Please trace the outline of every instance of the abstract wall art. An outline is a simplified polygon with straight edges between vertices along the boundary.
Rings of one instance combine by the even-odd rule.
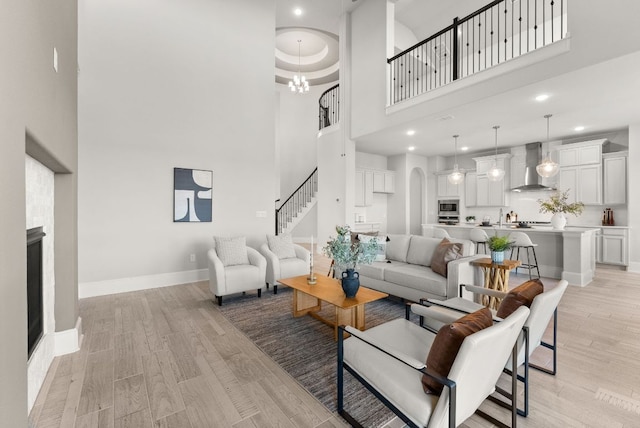
[[[200,170],[180,168],[174,168],[174,222],[212,222],[212,202],[213,172],[206,170]]]

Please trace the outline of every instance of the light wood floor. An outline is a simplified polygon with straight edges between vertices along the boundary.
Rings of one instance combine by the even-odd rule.
[[[105,428],[136,427],[322,427],[344,427],[341,417],[333,415],[223,317],[212,300],[206,282],[80,300],[84,334],[81,351],[55,358],[30,417],[30,427],[94,427]],[[599,268],[594,282],[585,288],[569,287],[559,308],[559,372],[555,377],[533,370],[531,377],[531,406],[529,418],[519,418],[519,427],[640,427],[640,275],[615,270]],[[489,423],[475,416],[462,425],[468,427],[492,427]],[[508,416],[505,411],[489,403],[482,407],[506,421]],[[316,256],[316,273],[326,274],[329,264],[320,256]],[[513,283],[525,277],[512,275]]]

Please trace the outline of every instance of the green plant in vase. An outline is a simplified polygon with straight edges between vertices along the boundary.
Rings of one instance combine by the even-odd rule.
[[[351,232],[349,226],[336,226],[337,237],[331,237],[326,246],[322,248],[323,253],[328,257],[333,259],[334,266],[340,269],[346,269],[342,273],[341,278],[343,290],[348,297],[354,297],[359,287],[359,273],[355,271],[358,265],[366,264],[370,264],[374,261],[380,246],[375,238],[367,242],[362,242],[358,241],[352,242],[351,237]]]
[[[546,200],[539,199],[537,201],[540,205],[540,212],[553,214],[551,221],[552,227],[555,229],[564,229],[567,221],[565,214],[574,214],[576,217],[582,213],[584,209],[584,203],[578,202],[569,203],[568,200],[569,189],[563,192],[556,191]]]
[[[488,244],[491,251],[491,257],[493,263],[502,263],[504,260],[504,252],[510,248],[511,248],[511,242],[508,235],[500,236],[495,235],[489,237]]]

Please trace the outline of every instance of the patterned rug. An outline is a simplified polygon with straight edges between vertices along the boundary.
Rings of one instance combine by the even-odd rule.
[[[278,290],[278,295],[274,295],[271,289],[263,293],[261,298],[257,298],[255,294],[243,296],[231,296],[225,299],[221,308],[223,315],[248,337],[254,343],[290,374],[306,389],[316,397],[330,410],[336,411],[336,343],[333,338],[333,329],[316,319],[306,316],[296,318],[292,317],[292,289],[281,286]],[[345,408],[365,427],[382,427],[395,416],[346,371],[345,373]],[[368,328],[396,318],[404,317],[404,303],[394,297],[366,304],[366,327]],[[320,314],[330,319],[332,306],[326,305]]]

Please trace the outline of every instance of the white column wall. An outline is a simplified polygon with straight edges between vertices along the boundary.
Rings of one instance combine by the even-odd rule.
[[[629,271],[640,272],[640,193],[634,186],[640,182],[640,168],[634,167],[640,164],[640,122],[629,125],[629,136],[628,165],[627,169],[628,173],[627,181],[628,185],[628,220],[630,241],[629,248]]]

